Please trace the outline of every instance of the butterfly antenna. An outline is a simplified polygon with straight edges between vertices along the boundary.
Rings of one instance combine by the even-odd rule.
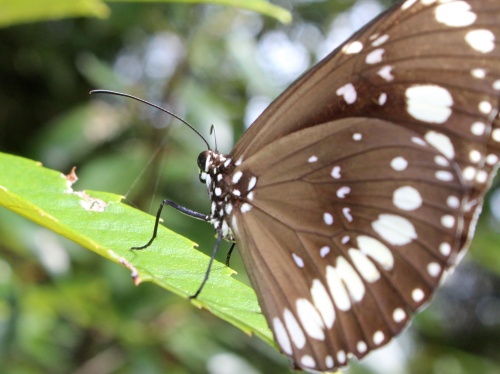
[[[212,123],[210,130],[210,134],[211,136],[213,132],[214,137],[215,149],[216,152],[218,149],[217,145],[217,141],[215,127]]]
[[[202,136],[200,132],[193,127],[193,126],[183,119],[170,111],[150,102],[132,95],[119,92],[115,91],[99,89],[97,90],[91,90],[89,94],[100,94],[98,93],[120,96],[132,99],[141,102],[158,109],[163,112],[168,114],[176,119],[180,121],[187,126],[199,136],[203,140],[207,147],[207,149],[211,149],[206,139]]]

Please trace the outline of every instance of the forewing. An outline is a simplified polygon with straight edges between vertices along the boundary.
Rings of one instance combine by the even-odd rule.
[[[266,109],[239,141],[232,154],[236,159],[245,158],[282,137],[299,130],[340,118],[362,117],[383,119],[417,132],[445,156],[457,163],[474,196],[481,198],[487,184],[486,177],[498,160],[500,137],[498,112],[500,89],[500,0],[428,1],[408,0],[392,8],[365,27],[300,78]]]
[[[462,178],[457,163],[446,160],[441,153],[413,131],[385,121],[360,119],[347,119],[327,123],[303,130],[276,141],[245,161],[235,172],[258,176],[251,198],[246,200],[252,209],[234,205],[232,216],[232,228],[252,282],[257,291],[266,318],[282,351],[303,369],[322,371],[344,366],[349,355],[361,358],[370,351],[387,343],[408,323],[411,314],[428,301],[446,269],[453,265],[466,240],[470,217],[481,205],[470,199],[468,186]]]

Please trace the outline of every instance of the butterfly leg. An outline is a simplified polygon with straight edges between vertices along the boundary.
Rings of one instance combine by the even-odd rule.
[[[202,220],[208,221],[209,216],[203,214],[179,205],[172,201],[165,198],[160,205],[157,213],[152,237],[145,245],[136,247],[131,247],[131,250],[140,250],[149,247],[157,236],[157,232],[161,216],[162,210],[165,205],[169,205],[180,212],[191,217]]]
[[[230,249],[227,254],[225,263],[227,267],[230,267],[230,258],[236,243],[232,243],[232,244],[230,248]]]
[[[218,249],[219,247],[223,236],[222,231],[218,231],[218,234],[216,242],[214,247],[212,251],[211,257],[203,280],[197,291],[196,291],[194,295],[189,296],[189,299],[195,299],[201,292],[209,277],[210,271]]]

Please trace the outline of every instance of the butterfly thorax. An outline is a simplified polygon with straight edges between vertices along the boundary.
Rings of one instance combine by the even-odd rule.
[[[217,232],[221,231],[224,239],[230,241],[234,241],[234,235],[231,227],[234,226],[234,212],[236,208],[242,213],[246,213],[252,209],[251,200],[252,202],[254,194],[252,191],[255,187],[257,182],[257,178],[249,172],[238,170],[238,167],[241,163],[242,159],[235,161],[229,155],[225,155],[216,151],[208,150],[199,154],[197,162],[200,169],[199,177],[201,182],[206,184],[209,195],[212,202],[209,220]]]

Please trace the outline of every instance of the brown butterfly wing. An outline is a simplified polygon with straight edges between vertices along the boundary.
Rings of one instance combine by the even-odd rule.
[[[469,243],[484,196],[498,163],[500,152],[499,104],[500,96],[500,2],[495,0],[447,1],[426,1],[407,0],[383,14],[300,78],[271,105],[243,136],[229,157],[238,161],[232,175],[241,171],[247,183],[254,176],[257,183],[249,196],[232,200],[231,226],[267,319],[283,352],[292,358],[299,367],[312,370],[329,370],[344,365],[349,354],[359,357],[386,343],[407,324],[411,312],[417,310],[430,298],[444,271],[455,263]]]
[[[282,138],[256,153],[234,171],[258,176],[248,211],[234,209],[232,227],[247,269],[269,324],[282,351],[294,359],[296,364],[303,369],[328,370],[345,365],[348,355],[362,357],[371,350],[385,344],[407,324],[411,312],[418,310],[429,298],[439,282],[444,270],[450,266],[461,247],[464,211],[468,205],[467,186],[458,178],[456,165],[443,166],[436,164],[435,158],[441,154],[412,131],[384,121],[360,119],[341,120],[312,127]],[[454,176],[450,181],[437,180],[435,176],[439,172]]]

